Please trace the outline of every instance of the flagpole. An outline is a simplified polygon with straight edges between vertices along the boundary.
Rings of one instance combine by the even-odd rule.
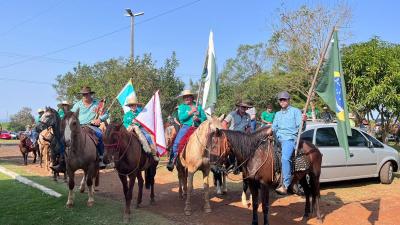
[[[313,93],[315,88],[315,84],[317,79],[318,74],[323,62],[328,48],[331,42],[333,35],[333,34],[336,29],[335,25],[332,29],[327,42],[323,50],[318,63],[317,68],[314,75],[308,94],[306,103],[303,109],[303,113],[305,114],[307,110]],[[303,130],[304,122],[302,119],[300,125],[298,132],[298,133],[295,150],[295,156],[297,156],[297,151],[299,144],[300,139],[302,130]]]

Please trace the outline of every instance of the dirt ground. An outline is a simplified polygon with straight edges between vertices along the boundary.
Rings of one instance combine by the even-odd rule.
[[[339,224],[354,225],[362,224],[391,225],[400,224],[400,175],[396,174],[394,182],[390,185],[382,185],[375,179],[370,179],[322,184],[321,191],[321,210],[324,215],[323,224],[335,225]],[[200,225],[204,224],[217,225],[236,225],[251,224],[251,208],[243,207],[240,200],[241,192],[241,186],[240,182],[228,181],[228,194],[221,196],[217,196],[210,178],[211,192],[211,205],[213,212],[207,214],[202,211],[203,200],[202,183],[202,176],[200,172],[195,176],[195,188],[192,200],[192,216],[185,216],[183,212],[184,201],[178,199],[177,178],[176,172],[171,173],[167,170],[162,162],[158,169],[156,179],[156,205],[149,205],[149,192],[145,190],[141,208],[161,215],[178,224],[189,225]],[[290,224],[319,224],[315,217],[306,221],[302,221],[305,199],[295,195],[280,197],[271,191],[270,223],[283,225]],[[111,170],[103,170],[100,175],[101,182],[95,194],[118,200],[123,204],[123,196],[122,187],[115,171]],[[11,162],[26,168],[26,170],[36,175],[49,176],[48,172],[36,164],[32,164],[32,156],[27,167],[22,165],[22,158],[16,146],[4,146],[0,148],[0,160]],[[259,211],[260,223],[262,220],[261,205]]]

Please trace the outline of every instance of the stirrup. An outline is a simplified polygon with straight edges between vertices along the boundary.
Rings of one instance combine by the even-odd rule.
[[[99,167],[100,169],[104,169],[108,166],[105,164],[104,163],[101,159],[99,162]]]

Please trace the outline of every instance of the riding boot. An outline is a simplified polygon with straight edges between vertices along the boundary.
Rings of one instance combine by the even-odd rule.
[[[160,160],[158,156],[157,157],[156,146],[153,144],[150,145],[151,151],[151,153],[154,160],[158,162]]]
[[[103,162],[103,155],[100,155],[99,158],[99,168],[101,169],[105,169],[107,165]]]
[[[167,167],[168,170],[172,172],[174,168],[174,155],[172,151],[170,155],[169,161],[166,167]]]
[[[65,157],[64,159],[64,157],[61,157],[59,162],[60,163],[54,166],[50,166],[50,167],[54,172],[59,173],[65,173],[66,169]]]

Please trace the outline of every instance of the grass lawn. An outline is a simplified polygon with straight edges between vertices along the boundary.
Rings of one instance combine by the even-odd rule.
[[[65,205],[67,197],[67,189],[64,183],[55,183],[47,178],[30,175],[27,172],[19,171],[11,164],[0,162],[1,165],[39,183],[55,190],[64,196],[58,198],[52,197],[36,189],[20,183],[1,173],[0,174],[0,191],[1,195],[0,206],[0,224],[4,225],[15,224],[21,225],[24,224],[38,224],[42,225],[49,224],[122,224],[122,215],[123,206],[122,202],[106,199],[95,195],[95,205],[91,208],[86,207],[87,193],[82,194],[77,191],[75,193],[75,204],[73,209],[67,209]],[[162,224],[173,224],[172,222],[161,216],[141,210],[132,209],[131,224],[155,225]]]

